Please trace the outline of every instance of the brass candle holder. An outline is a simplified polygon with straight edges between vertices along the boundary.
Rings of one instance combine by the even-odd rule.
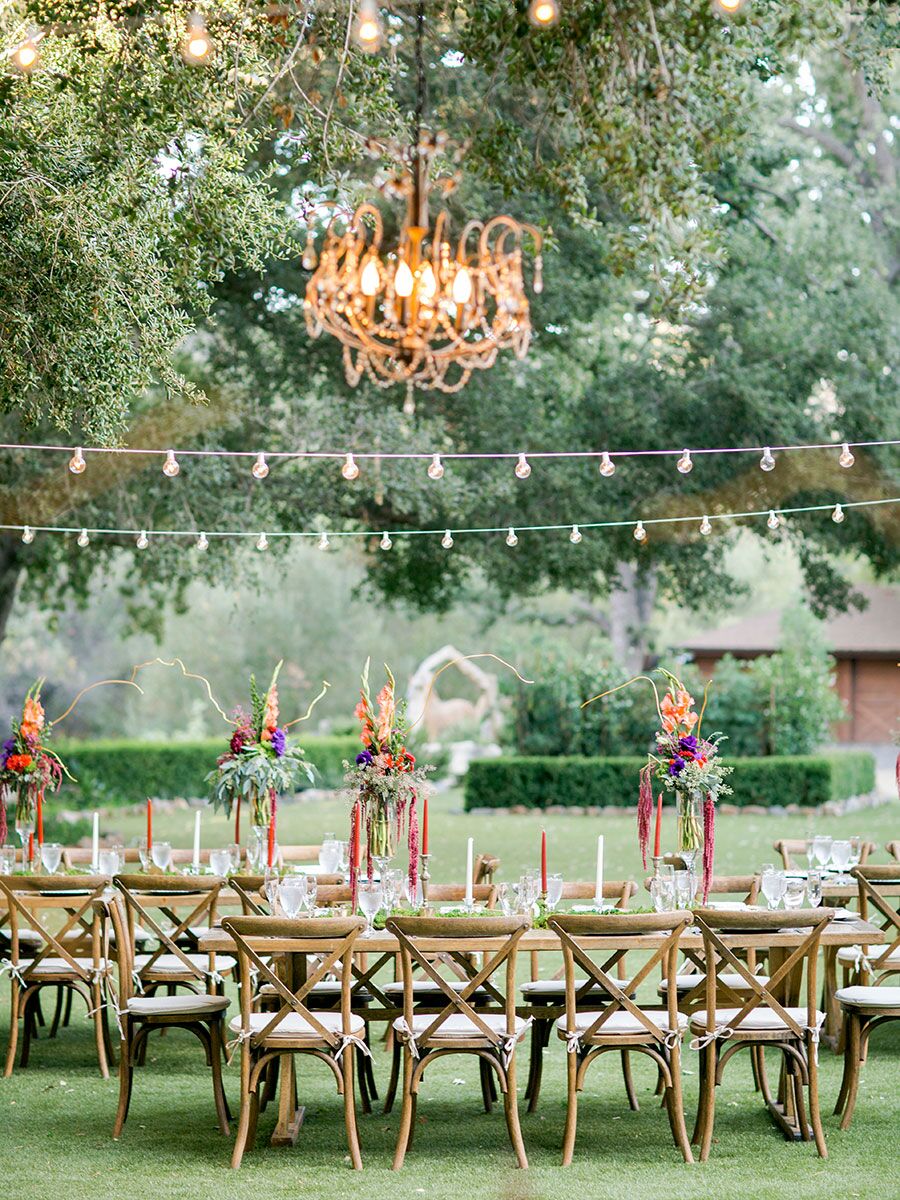
[[[428,885],[430,878],[429,863],[431,855],[423,852],[420,856],[420,869],[419,873],[422,889],[423,907],[427,906],[428,898]]]

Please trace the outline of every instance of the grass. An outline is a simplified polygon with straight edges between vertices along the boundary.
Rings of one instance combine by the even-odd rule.
[[[842,1134],[830,1113],[840,1079],[840,1060],[823,1049],[821,1061],[823,1107],[830,1157],[820,1162],[811,1146],[783,1142],[752,1090],[748,1063],[740,1056],[729,1065],[717,1102],[716,1140],[709,1163],[685,1167],[672,1144],[666,1119],[652,1093],[655,1080],[648,1063],[634,1065],[642,1110],[632,1114],[625,1103],[620,1073],[611,1056],[592,1067],[581,1107],[575,1161],[565,1172],[558,1164],[565,1109],[564,1050],[552,1044],[546,1064],[540,1111],[521,1120],[532,1167],[526,1173],[514,1170],[501,1109],[488,1116],[481,1111],[475,1063],[462,1055],[434,1064],[423,1086],[415,1144],[400,1175],[389,1172],[399,1113],[360,1118],[365,1171],[357,1176],[347,1168],[340,1104],[323,1065],[301,1059],[300,1080],[307,1116],[297,1147],[274,1150],[267,1144],[275,1116],[271,1110],[261,1116],[259,1145],[236,1174],[229,1171],[229,1143],[216,1131],[209,1079],[198,1044],[178,1030],[151,1043],[147,1068],[137,1075],[129,1123],[117,1144],[109,1137],[117,1098],[117,1081],[102,1082],[95,1069],[90,1024],[79,1014],[55,1042],[35,1042],[31,1065],[0,1085],[0,1107],[6,1110],[0,1149],[0,1169],[23,1200],[61,1193],[73,1200],[165,1200],[176,1197],[292,1197],[403,1200],[420,1196],[474,1200],[548,1200],[566,1194],[598,1200],[633,1195],[744,1200],[750,1196],[790,1195],[795,1200],[881,1195],[893,1176],[900,1103],[896,1082],[900,1050],[900,1024],[876,1031],[852,1130]],[[501,855],[504,879],[536,862],[540,827],[548,828],[551,866],[570,876],[591,877],[596,832],[606,834],[608,871],[640,877],[632,817],[461,816],[458,793],[434,799],[431,820],[434,876],[441,881],[461,876],[466,836],[475,836],[477,847]],[[720,821],[716,862],[721,870],[746,869],[772,857],[771,842],[778,836],[801,836],[808,828],[806,819],[739,816]],[[346,824],[345,807],[337,801],[316,800],[281,808],[283,841],[311,841]],[[866,834],[881,845],[900,828],[895,805],[843,818],[818,820],[816,825],[831,832]],[[156,815],[156,834],[187,845],[193,818],[183,812]],[[686,1051],[686,1100],[690,1125],[696,1100],[696,1055]],[[114,814],[108,824],[128,839],[140,833],[141,818]],[[226,841],[225,823],[213,817],[204,826],[205,845]],[[225,1077],[233,1109],[240,1091],[235,1067]],[[375,1047],[378,1083],[386,1083],[388,1058]],[[8,1013],[4,994],[0,1028],[5,1034]]]

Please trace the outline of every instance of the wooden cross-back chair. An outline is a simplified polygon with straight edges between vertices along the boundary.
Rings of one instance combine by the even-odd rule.
[[[9,956],[0,966],[9,973],[11,984],[10,1028],[4,1076],[9,1077],[14,1068],[20,1025],[23,1031],[20,1067],[27,1067],[41,990],[50,987],[57,989],[57,1010],[50,1033],[54,1035],[58,1026],[62,994],[81,996],[93,1020],[99,1068],[103,1077],[108,1079],[111,1048],[104,1010],[104,982],[108,964],[101,951],[100,931],[92,905],[108,885],[108,877],[88,876],[0,877],[0,886],[9,919]],[[62,916],[61,924],[53,919]]]
[[[900,892],[900,865],[854,868],[859,890],[859,908],[861,918],[880,924],[888,941],[884,946],[860,946],[855,981],[838,989],[835,994],[844,1022],[844,1068],[841,1086],[834,1112],[841,1115],[841,1128],[847,1130],[850,1126],[857,1099],[862,1065],[866,1060],[870,1035],[880,1025],[900,1019],[900,985],[887,985],[883,981],[900,972],[900,913],[897,909]]]
[[[393,1022],[394,1033],[403,1047],[403,1095],[401,1119],[393,1170],[401,1169],[412,1138],[418,1093],[425,1068],[438,1058],[455,1053],[473,1054],[479,1058],[484,1108],[490,1112],[493,1097],[487,1082],[494,1071],[503,1097],[509,1136],[520,1168],[528,1165],[518,1117],[515,1051],[527,1028],[526,1021],[515,1013],[515,976],[518,944],[529,923],[522,917],[440,917],[418,916],[388,918],[385,929],[399,940],[403,989],[403,1015]],[[415,985],[418,981],[417,972],[433,982],[439,990],[443,1007],[428,1013],[417,1011]],[[435,956],[450,955],[469,977],[461,989],[444,978],[434,961]],[[502,971],[504,982],[499,985],[493,977]]]
[[[147,989],[154,994],[135,994],[139,974],[136,969],[134,946],[130,930],[133,919],[128,889],[121,887],[96,905],[102,916],[104,932],[104,952],[115,959],[117,966],[117,983],[109,982],[110,1003],[114,1010],[120,1038],[119,1077],[119,1099],[112,1135],[115,1140],[120,1137],[129,1112],[135,1068],[146,1064],[146,1044],[150,1033],[169,1028],[183,1028],[197,1038],[204,1047],[207,1065],[211,1068],[214,1098],[220,1130],[227,1135],[229,1131],[229,1113],[222,1080],[222,1067],[225,1050],[224,1035],[224,1015],[231,1001],[221,995],[191,991],[179,994],[158,995],[152,987]]]
[[[801,862],[797,859],[806,859],[807,849],[813,839],[808,837],[799,839],[778,839],[773,844],[773,848],[781,857],[785,871],[807,866],[806,861]],[[861,844],[860,865],[864,865],[870,856],[877,848],[874,842],[862,840]]]
[[[91,867],[93,862],[93,850],[89,847],[64,847],[62,853],[62,861],[66,870],[71,870],[76,867]],[[140,862],[140,856],[137,848],[131,847],[124,849],[125,864]]]
[[[495,875],[500,869],[500,859],[496,856],[489,854],[483,853],[476,856],[474,867],[473,880],[474,884],[491,884]]]
[[[355,1110],[354,1071],[356,1049],[368,1056],[363,1019],[352,1011],[351,995],[353,947],[364,924],[360,918],[282,918],[250,917],[225,918],[223,926],[236,942],[241,976],[241,1015],[229,1024],[241,1047],[241,1104],[239,1124],[232,1159],[232,1167],[239,1167],[246,1149],[254,1148],[262,1085],[269,1064],[284,1058],[281,1086],[294,1096],[293,1054],[303,1054],[323,1060],[334,1074],[338,1092],[343,1096],[346,1131],[352,1167],[362,1169]],[[338,1012],[322,1012],[311,1003],[316,985],[337,968],[341,975],[340,1007]],[[255,970],[273,990],[276,999],[271,1012],[253,1012],[251,1002],[251,972]],[[277,975],[270,961],[277,952],[285,970]],[[312,971],[298,969],[300,959],[305,969],[309,958],[317,962]]]
[[[688,1019],[678,1011],[674,985],[679,939],[692,918],[688,911],[654,914],[565,914],[549,918],[548,925],[559,936],[564,959],[566,994],[565,1011],[556,1022],[558,1035],[567,1046],[567,1113],[562,1156],[563,1166],[572,1162],[576,1134],[578,1099],[590,1064],[607,1052],[638,1051],[654,1061],[663,1084],[664,1102],[675,1142],[687,1163],[693,1161],[684,1119],[681,1071],[681,1041]],[[658,947],[651,952],[625,988],[612,972],[629,946],[640,945],[640,939],[649,933],[662,937]],[[650,1009],[638,1005],[634,998],[639,988],[658,969],[669,982],[665,1009]],[[595,1000],[589,1009],[583,1000],[593,992]]]
[[[560,966],[550,979],[539,979],[540,954],[533,950],[530,954],[530,979],[520,987],[523,1003],[530,1006],[529,1016],[534,1019],[531,1031],[529,1073],[524,1094],[529,1112],[536,1111],[541,1088],[544,1052],[548,1046],[554,1022],[563,1011],[565,999],[564,966]],[[637,892],[637,884],[632,880],[605,880],[602,886],[603,898],[624,910]],[[591,901],[595,900],[596,882],[563,882],[561,901]],[[627,1052],[622,1059],[625,1082],[631,1108],[637,1109]],[[616,968],[619,985],[624,986],[626,979],[626,963],[624,955],[617,964]],[[603,994],[590,988],[581,999],[585,1005],[592,1003],[591,996]]]
[[[286,864],[318,863],[322,844],[303,844],[279,845],[277,851],[277,864],[280,869]]]
[[[896,861],[900,862],[900,839],[896,840],[891,840],[885,844],[885,849],[890,856]]]
[[[196,949],[196,930],[216,923],[216,904],[225,881],[212,877],[191,877],[141,874],[116,876],[113,882],[122,894],[125,906],[129,944],[134,947],[135,931],[138,926],[158,942],[156,950],[134,956],[134,980],[137,991],[152,993],[164,985],[171,995],[179,988],[188,988],[196,992],[216,991],[222,993],[225,979],[234,969],[235,959],[212,952],[200,954]]]
[[[715,1119],[715,1090],[721,1083],[725,1066],[743,1048],[770,1047],[780,1050],[784,1069],[779,1095],[785,1106],[774,1103],[763,1065],[761,1069],[761,1090],[772,1115],[792,1141],[798,1131],[802,1141],[814,1140],[820,1157],[828,1156],[819,1111],[818,1082],[818,1042],[825,1014],[817,1009],[817,958],[822,933],[834,916],[831,908],[744,913],[701,908],[694,910],[694,922],[702,932],[706,962],[705,1007],[691,1016],[692,1046],[700,1051],[700,1096],[692,1143],[700,1146],[700,1160],[709,1159]],[[770,976],[763,982],[726,942],[729,934],[778,932],[788,920],[793,930],[808,931],[798,946],[770,956]],[[741,992],[723,985],[722,975],[737,972],[746,987]],[[805,1004],[797,1004],[792,991],[806,969]],[[804,1098],[804,1088],[808,1099],[808,1121]]]

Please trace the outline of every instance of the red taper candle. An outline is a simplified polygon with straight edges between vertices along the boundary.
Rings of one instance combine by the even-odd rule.
[[[267,864],[270,869],[273,867],[275,854],[276,822],[276,799],[273,792],[270,796],[270,821],[268,831],[268,851]]]
[[[238,795],[235,805],[235,827],[234,840],[236,845],[240,846],[240,815],[241,799]]]
[[[654,846],[654,856],[658,858],[660,855],[661,833],[662,803],[662,793],[660,793],[657,798],[655,833]]]
[[[546,831],[542,829],[541,838],[541,891],[545,897],[547,893],[547,844]]]
[[[34,833],[32,830],[29,834],[27,849],[27,860],[30,865],[34,860]]]
[[[41,847],[44,841],[43,830],[43,803],[44,793],[42,788],[38,793],[37,800],[37,838],[38,846]]]
[[[152,808],[152,800],[148,796],[147,801],[147,810],[146,814],[147,820],[147,843],[148,853],[150,852],[153,842],[153,834],[152,823],[153,819]]]
[[[428,855],[429,819],[428,798],[426,794],[423,800],[422,834],[421,841],[421,855]]]

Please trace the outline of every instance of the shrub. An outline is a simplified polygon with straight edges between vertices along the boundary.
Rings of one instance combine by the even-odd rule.
[[[502,808],[523,805],[530,808],[544,808],[551,805],[578,806],[631,806],[637,803],[638,773],[646,759],[638,757],[601,758],[548,756],[477,760],[470,765],[465,782],[465,809],[484,807]],[[726,801],[739,805],[786,806],[791,803],[810,807],[874,790],[875,768],[873,756],[865,752],[840,752],[828,755],[810,756],[724,759],[735,770],[729,781],[735,792]]]
[[[205,777],[223,751],[223,739],[163,743],[122,740],[96,741],[61,741],[55,746],[76,780],[75,784],[64,784],[62,803],[72,807],[89,807],[136,803],[146,798],[201,797],[208,793]],[[317,786],[339,787],[343,779],[343,761],[354,757],[359,747],[358,738],[313,736],[302,739],[303,746],[318,772]]]

